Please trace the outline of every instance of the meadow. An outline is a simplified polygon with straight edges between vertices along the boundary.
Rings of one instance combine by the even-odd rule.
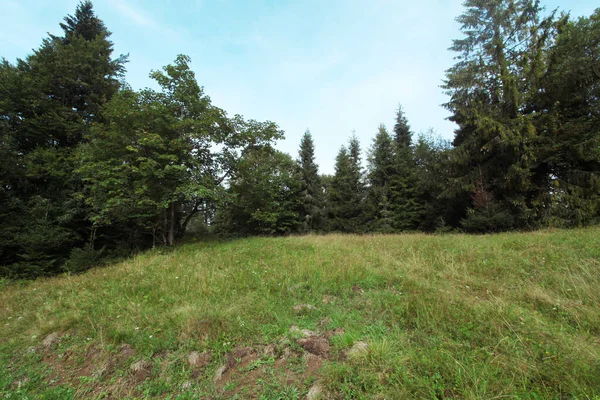
[[[128,398],[193,399],[302,399],[397,399],[408,398],[451,399],[600,399],[600,228],[475,236],[463,235],[328,235],[190,242],[170,249],[151,250],[117,263],[81,274],[26,281],[0,281],[0,397],[4,399]]]

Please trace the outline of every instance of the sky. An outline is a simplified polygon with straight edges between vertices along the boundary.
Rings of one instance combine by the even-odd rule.
[[[402,104],[414,134],[433,128],[443,138],[452,139],[455,126],[447,120],[448,113],[441,105],[448,100],[440,86],[444,78],[444,71],[454,64],[454,54],[448,50],[453,39],[461,37],[455,18],[462,12],[462,0],[94,0],[97,13],[111,32],[116,54],[129,54],[126,78],[133,88],[155,87],[148,76],[150,71],[173,62],[178,53],[190,56],[197,80],[215,104],[231,115],[240,114],[249,119],[274,121],[285,131],[286,138],[277,144],[278,148],[296,157],[301,136],[308,128],[314,137],[316,158],[322,173],[333,173],[335,156],[354,130],[365,151],[370,145],[380,123],[385,123],[391,131],[398,104]],[[64,16],[74,13],[78,0],[0,0],[0,56],[12,62],[31,53],[48,33],[61,34],[59,24]],[[541,0],[547,8],[570,11],[572,16],[589,16],[598,5],[596,0]]]

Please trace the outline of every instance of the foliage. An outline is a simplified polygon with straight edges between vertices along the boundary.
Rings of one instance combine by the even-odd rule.
[[[297,210],[304,194],[301,180],[298,175],[297,166],[290,156],[268,147],[258,147],[250,149],[244,155],[240,163],[238,171],[232,176],[229,186],[228,194],[230,198],[227,204],[220,213],[218,223],[219,229],[224,233],[236,235],[246,235],[250,234],[269,235],[290,233],[296,231],[300,222]]]
[[[395,166],[395,152],[394,143],[385,126],[382,124],[379,128],[378,132],[369,151],[368,160],[368,192],[366,204],[366,216],[369,224],[368,229],[370,231],[388,233],[392,231],[392,205],[390,201],[392,181],[396,174]]]
[[[349,141],[348,148],[342,146],[336,158],[335,173],[331,180],[328,190],[328,223],[330,231],[339,232],[358,232],[363,231],[365,190],[361,165],[360,146],[357,136],[353,135]]]
[[[0,64],[0,275],[18,279],[85,270],[106,256],[177,243],[192,224],[196,232],[209,235],[217,231],[229,235],[279,235],[310,232],[383,233],[412,231],[445,232],[457,230],[478,233],[536,229],[543,226],[580,227],[600,222],[600,11],[576,20],[556,11],[547,13],[537,0],[465,0],[463,13],[457,18],[463,35],[452,42],[457,62],[447,71],[443,87],[450,99],[445,106],[458,127],[451,145],[429,133],[414,136],[402,104],[397,107],[392,133],[381,124],[366,155],[367,171],[363,171],[361,146],[355,134],[337,155],[334,175],[319,175],[312,135],[308,129],[302,138],[296,161],[272,147],[284,134],[274,122],[249,120],[216,107],[195,78],[189,57],[180,54],[173,63],[150,73],[158,89],[133,90],[123,81],[127,56],[114,57],[108,29],[87,0],[61,23],[62,34],[47,36],[32,54],[11,64],[3,59]]]
[[[49,36],[33,54],[13,65],[3,60],[0,66],[0,131],[3,161],[10,162],[12,166],[4,165],[0,174],[3,204],[7,205],[0,216],[4,234],[0,236],[0,253],[2,257],[2,273],[11,276],[34,276],[57,272],[72,248],[83,244],[88,239],[90,224],[86,219],[87,209],[77,196],[83,184],[74,173],[77,164],[76,149],[94,122],[101,121],[104,106],[119,88],[126,57],[112,58],[113,46],[108,39],[110,34],[94,13],[90,1],[78,5],[75,16],[66,16],[62,36]]]
[[[300,232],[306,233],[322,231],[325,227],[326,220],[325,211],[325,201],[323,187],[318,171],[318,166],[315,161],[314,144],[311,133],[307,130],[303,136],[300,145],[298,163],[300,178],[302,186],[299,212]]]

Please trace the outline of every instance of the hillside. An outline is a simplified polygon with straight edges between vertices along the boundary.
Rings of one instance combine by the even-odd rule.
[[[457,235],[323,236],[242,239],[228,242],[190,243],[170,250],[149,251],[127,261],[79,275],[33,281],[0,283],[0,395],[6,399],[29,398],[264,398],[405,398],[472,399],[495,398],[600,398],[600,228],[476,236]]]

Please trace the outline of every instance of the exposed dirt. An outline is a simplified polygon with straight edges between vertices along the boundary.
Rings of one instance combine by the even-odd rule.
[[[288,344],[284,344],[279,347],[272,345],[264,346],[261,351],[251,348],[245,348],[237,349],[228,355],[226,364],[219,369],[215,378],[216,385],[226,397],[230,398],[237,395],[246,398],[257,398],[260,390],[260,382],[267,377],[271,381],[275,380],[281,384],[289,386],[294,385],[308,391],[309,387],[304,387],[311,378],[317,376],[325,358],[309,352],[295,350]],[[328,354],[329,343],[323,337],[313,336],[298,340],[309,340],[305,343],[320,343],[310,349],[322,354]],[[324,351],[323,343],[326,344],[327,351]],[[275,354],[272,357],[266,354]]]
[[[329,357],[330,348],[329,341],[325,337],[317,336],[309,336],[309,337],[298,339],[297,343],[306,351],[317,356],[325,358]]]
[[[336,331],[331,330],[321,334],[312,331],[297,329],[297,333],[304,336],[296,341],[297,346],[290,343],[288,338],[283,338],[279,343],[236,348],[225,356],[224,364],[219,368],[213,379],[217,391],[227,398],[237,396],[244,398],[256,398],[263,389],[265,383],[297,387],[306,393],[312,386],[324,361],[330,357],[329,339]],[[108,399],[140,395],[138,384],[160,373],[155,367],[161,362],[171,362],[174,355],[165,351],[154,354],[150,359],[141,358],[132,346],[125,343],[110,352],[98,346],[89,346],[84,352],[68,349],[60,354],[55,348],[61,336],[55,335],[48,340],[48,347],[43,344],[36,349],[42,353],[43,363],[49,366],[52,371],[46,380],[50,386],[62,385],[81,388],[81,392],[75,392],[75,398],[83,398],[103,396]],[[215,359],[211,352],[191,352],[181,360],[191,370],[190,379],[181,385],[181,390],[187,390],[193,387],[193,382],[206,379],[206,369]],[[82,377],[90,378],[89,384],[81,385]],[[14,385],[17,389],[24,382],[15,382]],[[116,373],[123,370],[128,371],[125,375]],[[324,321],[323,325],[328,325],[331,321]]]

